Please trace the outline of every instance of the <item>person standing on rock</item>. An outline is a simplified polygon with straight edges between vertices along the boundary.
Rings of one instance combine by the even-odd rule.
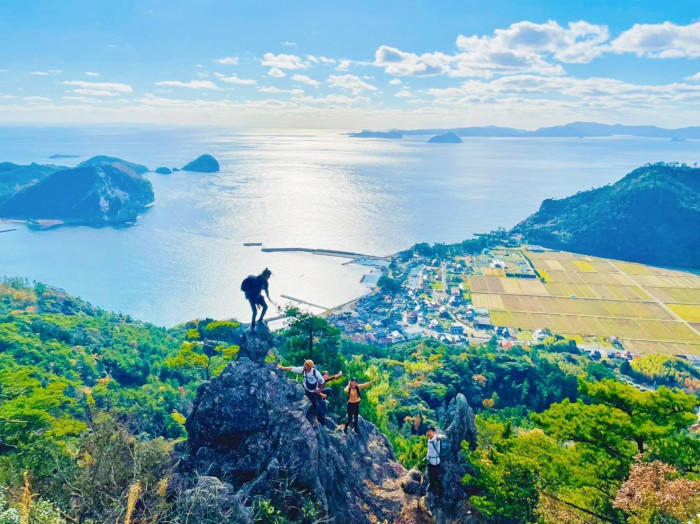
[[[440,453],[441,443],[436,431],[435,427],[430,427],[427,432],[427,454],[429,485],[429,490],[435,492],[438,497],[442,497],[443,489],[440,477]]]
[[[244,279],[241,285],[241,289],[244,293],[246,298],[249,302],[252,310],[252,315],[251,330],[255,329],[256,321],[257,309],[260,308],[261,312],[258,322],[262,322],[267,309],[267,305],[262,295],[263,290],[267,297],[267,299],[271,301],[269,294],[268,282],[272,272],[266,267],[258,276],[250,275]]]
[[[359,413],[359,409],[361,398],[360,390],[364,389],[376,382],[376,378],[370,381],[362,384],[357,384],[357,379],[353,377],[344,389],[344,392],[348,395],[347,410],[348,419],[344,428],[344,432],[347,433],[349,427],[352,426],[355,433],[359,434],[358,425]]]
[[[303,385],[305,393],[311,404],[311,408],[307,416],[312,420],[315,415],[321,425],[325,425],[325,409],[321,406],[322,402],[321,392],[325,382],[324,378],[314,366],[314,362],[311,359],[305,360],[304,365],[295,367],[278,365],[278,369],[303,375]]]

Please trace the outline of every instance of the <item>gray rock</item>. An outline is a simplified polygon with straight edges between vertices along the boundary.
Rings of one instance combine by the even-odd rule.
[[[274,339],[267,326],[260,321],[256,326],[255,330],[248,330],[242,334],[239,353],[239,357],[245,357],[258,362],[262,362],[274,343]]]
[[[473,471],[463,455],[461,443],[465,440],[471,449],[475,449],[477,432],[473,412],[467,400],[460,392],[450,403],[447,410],[446,418],[447,428],[444,435],[450,444],[450,452],[449,456],[441,460],[441,477],[444,490],[443,496],[439,500],[432,491],[426,498],[426,503],[438,524],[457,522],[472,522],[472,517],[467,503],[469,494],[468,487],[462,483],[462,479],[466,473]]]
[[[182,458],[180,473],[191,478],[203,475],[217,477],[224,485],[230,485],[236,497],[249,505],[258,497],[283,502],[287,516],[294,519],[303,504],[313,501],[322,513],[341,523],[394,522],[402,512],[408,500],[400,484],[407,471],[396,460],[388,439],[373,425],[361,419],[359,425],[360,435],[349,434],[323,427],[314,428],[303,414],[308,403],[299,384],[289,379],[272,365],[251,360],[248,355],[261,356],[271,348],[272,336],[265,330],[247,333],[241,342],[241,356],[237,362],[229,364],[220,375],[200,387],[191,413],[187,420],[188,447]],[[224,499],[231,499],[229,491],[224,491]]]

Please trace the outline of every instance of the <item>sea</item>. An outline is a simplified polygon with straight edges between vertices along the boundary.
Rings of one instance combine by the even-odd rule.
[[[694,163],[700,161],[700,142],[627,137],[593,138],[465,138],[463,144],[427,144],[428,136],[413,136],[395,140],[349,138],[346,130],[273,130],[235,131],[218,128],[104,127],[0,127],[0,161],[48,163],[71,166],[100,153],[155,167],[180,167],[205,152],[217,157],[222,171],[211,174],[178,171],[170,175],[148,174],[157,199],[132,228],[61,227],[42,231],[0,221],[0,229],[18,228],[0,235],[0,276],[18,276],[57,286],[100,307],[168,327],[197,318],[238,319],[249,322],[250,308],[240,292],[240,280],[269,266],[273,316],[291,302],[289,296],[315,305],[314,312],[350,301],[366,293],[376,276],[363,279],[373,268],[344,258],[297,252],[265,252],[243,243],[261,243],[266,247],[298,247],[343,250],[384,257],[420,242],[456,242],[499,227],[510,228],[538,209],[543,199],[563,197],[616,181],[635,168],[655,161]],[[50,160],[55,154],[78,156]]]

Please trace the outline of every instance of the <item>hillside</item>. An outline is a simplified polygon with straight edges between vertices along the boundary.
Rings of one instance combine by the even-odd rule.
[[[39,182],[55,172],[66,168],[60,166],[50,165],[41,165],[34,163],[27,165],[20,165],[9,162],[0,162],[0,203],[6,200],[19,191],[31,185]]]
[[[615,184],[579,193],[566,198],[545,200],[537,212],[515,226],[512,232],[522,234],[526,242],[543,246],[604,257],[664,266],[700,268],[700,237],[697,232],[700,225],[700,168],[655,163],[636,169]]]
[[[54,170],[52,166],[36,166],[22,177],[26,184],[4,200],[0,202],[0,217],[5,218],[33,220],[50,220],[65,224],[99,226],[132,224],[154,199],[154,195],[151,183],[117,159],[117,161],[98,161],[77,167]],[[14,169],[8,173],[22,174],[23,170]],[[31,175],[33,183],[27,183]]]
[[[103,311],[57,289],[13,279],[0,284],[0,486],[0,512],[16,513],[27,507],[21,496],[26,477],[34,497],[29,504],[30,522],[60,524],[71,522],[128,522],[155,522],[217,524],[221,522],[366,522],[441,524],[456,522],[560,522],[562,511],[573,517],[600,515],[604,521],[623,522],[632,510],[618,506],[615,497],[633,487],[629,469],[651,467],[633,462],[639,450],[649,451],[685,484],[672,513],[683,518],[696,510],[700,484],[688,475],[698,471],[700,441],[686,430],[696,419],[697,397],[668,389],[643,392],[614,380],[614,362],[591,363],[571,341],[552,339],[528,348],[514,347],[506,352],[491,343],[461,348],[423,339],[387,348],[356,344],[341,337],[326,320],[291,310],[289,328],[272,334],[262,326],[252,333],[231,321],[200,320],[168,330]],[[344,377],[330,386],[327,425],[315,427],[303,416],[308,406],[296,375],[280,371],[275,363],[296,364],[311,356],[321,370],[343,371]],[[426,430],[434,424],[444,432],[447,451],[441,470],[444,494],[429,493],[420,469],[426,456]],[[359,434],[337,430],[345,417],[344,383],[355,375],[360,383],[376,379],[361,395]],[[634,372],[642,375],[666,373],[651,361]],[[592,435],[577,420],[592,420]],[[674,380],[689,378],[685,369]]]

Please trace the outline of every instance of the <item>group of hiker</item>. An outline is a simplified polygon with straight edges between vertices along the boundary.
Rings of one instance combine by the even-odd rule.
[[[326,405],[325,399],[334,391],[328,387],[329,383],[342,377],[342,370],[331,376],[328,371],[321,373],[316,369],[312,360],[307,359],[302,366],[285,366],[279,365],[278,369],[302,375],[302,382],[305,394],[311,404],[311,408],[308,413],[309,418],[313,420],[315,414],[319,425],[325,425]],[[344,392],[348,395],[347,406],[347,420],[343,429],[346,434],[351,427],[354,432],[359,434],[358,424],[359,408],[361,397],[360,391],[372,385],[376,379],[359,385],[357,378],[353,378],[345,385]]]
[[[328,384],[339,379],[343,376],[342,370],[332,376],[328,371],[319,372],[311,359],[306,359],[302,366],[286,366],[278,365],[278,369],[302,375],[304,392],[312,405],[307,414],[310,420],[317,419],[313,425],[326,426],[326,398],[334,392]],[[261,310],[260,316],[257,320],[261,324],[267,309],[267,304],[262,296],[263,290],[269,301],[269,279],[272,273],[266,268],[257,276],[251,275],[242,281],[241,288],[252,309],[251,331],[256,326],[257,309]],[[429,489],[441,497],[444,492],[440,478],[440,464],[442,453],[445,449],[435,427],[430,427],[427,432],[427,454]],[[360,384],[353,376],[343,390],[347,397],[347,420],[343,429],[346,434],[351,427],[355,433],[359,434],[358,424],[360,403],[362,398],[361,391],[372,385],[376,379]]]

